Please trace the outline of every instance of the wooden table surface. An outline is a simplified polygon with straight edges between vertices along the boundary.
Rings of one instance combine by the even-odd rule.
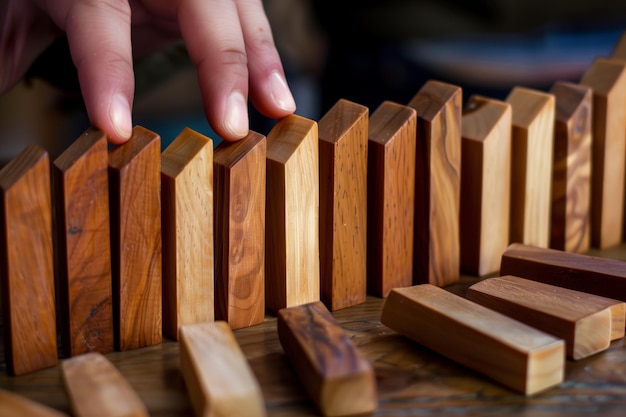
[[[560,386],[531,397],[520,395],[401,336],[380,323],[380,314],[384,299],[369,297],[364,304],[335,312],[334,316],[374,366],[376,371],[379,406],[375,416],[438,415],[473,415],[554,416],[626,415],[626,347],[623,339],[613,342],[608,350],[587,359],[567,362],[564,382]],[[275,316],[267,316],[263,324],[234,332],[255,374],[260,382],[269,416],[313,416],[319,414],[308,400],[291,369],[278,340]],[[193,415],[179,369],[179,343],[167,340],[161,345],[122,353],[116,352],[107,356],[127,378],[146,404],[152,416],[172,417]],[[57,367],[18,377],[8,376],[3,362],[0,366],[0,387],[11,390],[60,410],[68,411],[68,404]],[[626,245],[610,250],[591,254],[626,260]],[[460,283],[447,289],[460,295],[477,278],[463,277]]]

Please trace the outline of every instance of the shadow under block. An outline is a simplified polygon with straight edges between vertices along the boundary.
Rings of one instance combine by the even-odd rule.
[[[461,202],[460,223],[460,249],[461,269],[467,273],[482,276],[498,271],[501,256],[509,242],[510,195],[511,123],[511,105],[502,101],[473,96],[468,102],[464,111],[462,122]]]
[[[366,256],[367,244],[367,158],[368,108],[341,98],[320,120],[318,126],[319,131],[320,231],[320,283],[321,299],[331,311],[337,310],[359,304],[366,300],[367,284]]]
[[[626,112],[623,107],[626,102],[626,62],[612,61],[600,58],[595,60],[583,77],[580,83],[593,89],[593,117],[591,177],[591,245],[600,248],[607,248],[617,245],[622,239],[625,175],[624,166],[626,162]]]
[[[531,395],[557,385],[564,381],[565,349],[563,341],[504,315],[430,284],[423,284],[418,286],[394,289],[385,302],[381,316],[382,324],[444,356],[487,376],[500,383],[526,395]]]
[[[435,81],[428,81],[407,105],[417,111],[416,165],[415,198],[414,283],[429,283],[439,286],[445,286],[457,282],[460,277],[460,248],[459,225],[461,174],[461,132],[462,92],[460,87]]]
[[[265,315],[265,228],[266,186],[266,137],[251,131],[245,138],[236,142],[222,142],[214,151],[213,159],[214,163],[213,179],[214,205],[215,295],[215,319],[227,321],[233,329],[247,327],[263,322]]]
[[[549,247],[550,237],[551,195],[555,109],[555,100],[553,95],[535,90],[519,87],[514,87],[506,99],[512,108],[511,165],[511,193],[510,242],[518,242],[543,247]]]
[[[70,405],[73,417],[97,417],[101,416],[114,417],[148,417],[148,411],[138,395],[117,368],[104,356],[98,353],[89,353],[61,361],[61,376]]]
[[[133,134],[129,141],[112,149],[109,153],[109,174],[112,260],[114,304],[115,346],[117,350],[125,351],[158,344],[162,342],[162,248],[160,186],[160,137],[155,133],[138,126],[133,129]]]
[[[66,414],[33,401],[10,391],[0,389],[0,415],[4,417],[70,417]]]
[[[278,121],[267,137],[266,239],[265,244],[266,250],[265,293],[267,309],[275,312],[280,309],[320,300],[319,211],[319,174],[318,127],[316,122],[296,115],[291,115]]]
[[[371,413],[377,408],[376,378],[372,365],[364,357],[339,325],[326,307],[320,301],[304,305],[280,310],[277,316],[277,328],[280,342],[293,367],[309,396],[324,416],[342,416]]]
[[[393,288],[412,285],[413,279],[414,209],[415,199],[415,183],[416,113],[414,109],[387,101],[381,104],[372,114],[369,121],[367,192],[368,207],[367,218],[367,288],[369,293],[381,297],[386,297]]]
[[[64,354],[68,357],[90,352],[108,353],[114,349],[110,236],[108,172],[108,144],[106,134],[94,128],[89,128],[55,160],[53,166],[53,182],[55,191],[57,251],[59,278],[60,317],[59,324]]]
[[[50,164],[48,153],[38,145],[29,145],[0,171],[0,213],[1,217],[0,256],[0,286],[4,340],[4,352],[9,374],[18,375],[57,365],[57,346],[53,257]]]
[[[610,344],[612,331],[612,310],[607,306],[598,305],[593,298],[588,302],[585,293],[512,276],[503,276],[486,279],[471,286],[466,293],[468,299],[550,334],[565,341],[567,356],[575,360],[590,356],[608,348]]]
[[[213,213],[213,142],[208,138],[186,127],[171,144],[163,151],[161,158],[163,273],[163,328],[166,334],[177,341],[179,325],[214,321],[214,270]]]
[[[549,92],[554,95],[556,104],[555,119],[553,171],[550,248],[581,253],[589,250],[590,236],[590,182],[591,168],[592,90],[588,87],[566,82],[556,82]]]
[[[262,391],[254,374],[229,325],[224,320],[211,323],[200,323],[180,326],[180,368],[190,400],[197,416],[228,416],[261,417],[266,415],[265,406]]]

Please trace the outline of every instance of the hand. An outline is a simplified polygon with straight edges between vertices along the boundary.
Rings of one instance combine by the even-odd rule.
[[[262,114],[272,118],[283,117],[295,111],[295,103],[286,82],[283,69],[262,4],[262,0],[2,0],[3,19],[1,23],[0,54],[1,64],[0,91],[5,91],[20,78],[37,55],[61,33],[66,32],[73,60],[77,69],[82,93],[91,123],[107,133],[111,142],[115,144],[123,143],[130,137],[132,129],[131,109],[134,90],[133,55],[141,52],[136,44],[131,45],[131,31],[133,39],[153,39],[155,44],[182,36],[190,56],[196,67],[206,115],[214,131],[226,140],[236,140],[246,136],[249,128],[247,107],[248,95],[255,106]]]

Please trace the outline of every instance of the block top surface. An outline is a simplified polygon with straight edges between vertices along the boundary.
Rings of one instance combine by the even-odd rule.
[[[514,87],[505,100],[512,106],[512,121],[513,125],[524,128],[530,127],[537,119],[540,114],[554,107],[554,95],[523,87]]]
[[[411,100],[408,105],[416,110],[418,117],[430,121],[434,120],[441,112],[448,102],[458,99],[460,105],[462,95],[462,91],[460,87],[451,84],[445,83],[439,81],[429,80],[422,87]]]
[[[31,144],[25,148],[0,171],[0,187],[3,191],[7,191],[31,169],[39,163],[43,159],[47,159],[48,155],[47,151],[39,145]]]
[[[463,111],[462,128],[462,138],[479,141],[487,140],[491,133],[504,118],[508,119],[510,124],[511,114],[511,105],[503,101],[488,98],[476,95],[473,95],[468,101]]]
[[[416,119],[416,112],[413,108],[388,101],[384,101],[372,114],[369,123],[369,140],[384,145],[392,140],[397,135],[390,135],[390,131],[396,133],[406,124]]]
[[[199,153],[203,149],[208,146],[212,148],[212,140],[205,136],[189,128],[185,128],[163,152],[161,156],[161,171],[171,177],[177,177],[185,168]],[[207,163],[212,164],[212,161],[206,161]]]
[[[319,140],[331,143],[338,143],[347,133],[351,129],[360,121],[368,117],[369,109],[362,105],[343,99],[339,99],[331,108],[319,121]]]

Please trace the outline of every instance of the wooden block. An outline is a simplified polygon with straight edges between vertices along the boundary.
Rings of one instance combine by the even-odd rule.
[[[178,330],[180,325],[214,321],[214,266],[213,215],[213,142],[208,138],[186,127],[161,155],[162,230],[163,242],[163,329],[171,338],[178,340]]]
[[[550,236],[551,194],[555,108],[555,100],[552,94],[515,86],[505,100],[512,106],[511,189],[510,241],[545,247],[549,246]]]
[[[4,417],[68,417],[68,415],[66,414],[28,399],[12,392],[6,390],[0,389],[0,415]]]
[[[472,285],[467,292],[467,298],[471,300],[552,335],[565,341],[567,356],[575,360],[582,359],[607,349],[611,342],[612,317],[610,308],[598,305],[594,300],[587,302],[585,293],[579,292],[509,275],[507,276],[490,278]]]
[[[377,408],[376,380],[373,367],[361,354],[348,336],[337,323],[334,318],[320,301],[304,305],[280,310],[277,317],[277,327],[280,342],[293,367],[309,396],[324,416],[342,416],[371,413]]]
[[[369,108],[343,99],[337,102],[319,121],[320,220],[320,283],[321,299],[331,311],[337,310],[359,304],[365,301],[367,288],[366,252],[367,248],[367,142]]]
[[[130,384],[111,362],[104,355],[97,353],[89,353],[61,361],[61,375],[74,417],[95,417],[99,416],[116,417],[147,417],[148,413],[145,406]]]
[[[527,395],[531,395],[560,384],[564,376],[565,350],[563,341],[504,315],[430,284],[424,284],[416,286],[394,289],[385,302],[381,316],[381,323],[421,344],[508,387]]]
[[[55,160],[53,166],[53,177],[55,194],[57,251],[56,255],[59,273],[60,329],[62,350],[67,357],[89,352],[109,353],[114,347],[110,237],[108,171],[108,144],[106,134],[94,128],[89,128]]]
[[[233,329],[245,327],[263,322],[265,313],[265,209],[266,165],[266,137],[255,132],[250,132],[248,136],[238,142],[222,142],[214,151],[213,159],[214,163],[214,220],[215,278],[215,319],[227,321]]]
[[[615,45],[611,54],[611,58],[616,59],[626,60],[626,32],[622,34],[622,35],[618,41],[619,42]]]
[[[591,88],[567,82],[556,82],[549,92],[555,96],[556,107],[555,116],[551,222],[550,248],[581,253],[589,250],[590,234],[590,212],[591,136],[592,93]]]
[[[120,351],[135,349],[161,343],[162,339],[162,251],[160,185],[160,137],[155,133],[141,127],[137,126],[128,142],[111,150],[109,154],[109,173],[112,259],[114,304],[115,346]]]
[[[29,145],[0,171],[0,286],[2,297],[0,304],[3,310],[3,328],[5,343],[4,353],[8,372],[14,376],[57,365],[57,346],[53,260],[50,165],[48,153],[38,145]]]
[[[462,93],[460,87],[435,81],[428,81],[411,100],[408,105],[417,111],[415,206],[414,283],[429,283],[439,286],[445,286],[457,282],[460,277],[460,243],[459,230],[461,171],[461,127]]]
[[[509,243],[511,124],[511,104],[496,100],[473,96],[469,100],[464,111],[462,123],[462,155],[460,233],[460,249],[461,269],[467,273],[483,276],[497,271],[502,253]]]
[[[182,325],[180,329],[180,367],[191,402],[197,416],[236,416],[249,417],[266,415],[265,407],[261,389],[232,331],[227,323],[222,321],[211,323],[205,323]]]
[[[624,110],[626,99],[626,62],[622,63],[598,58],[584,75],[580,83],[593,89],[593,129],[591,173],[591,246],[605,248],[617,245],[622,239],[625,176],[626,152],[626,114]]]
[[[282,308],[320,300],[319,210],[319,173],[318,128],[316,122],[296,115],[291,115],[278,121],[267,137],[266,244],[266,288],[265,295],[267,308],[275,312]]]
[[[368,147],[368,183],[367,198],[368,202],[367,245],[367,282],[368,292],[379,297],[386,297],[393,288],[412,285],[413,279],[413,264],[415,183],[416,113],[414,109],[391,102],[383,102],[370,117]]]

